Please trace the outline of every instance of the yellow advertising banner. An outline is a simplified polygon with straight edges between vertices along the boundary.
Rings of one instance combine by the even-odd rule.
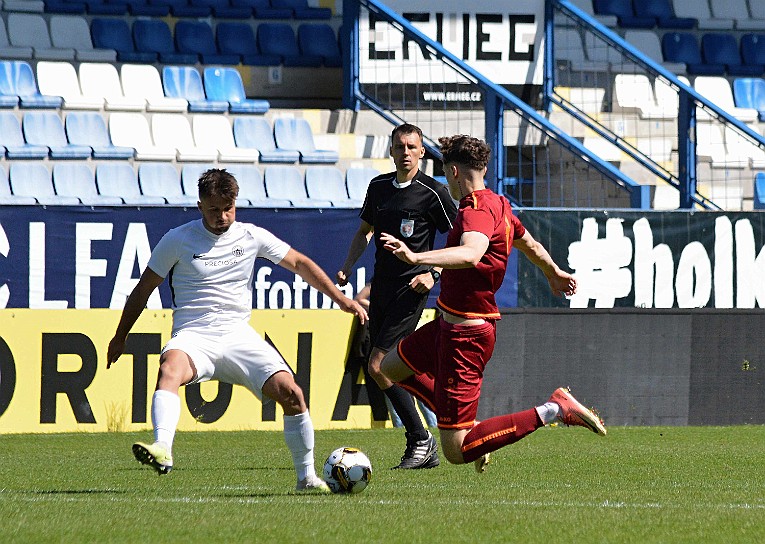
[[[52,310],[0,309],[0,433],[137,431],[151,428],[150,406],[156,379],[161,348],[170,337],[173,317],[170,310],[145,310],[129,335],[125,354],[110,369],[106,369],[106,349],[122,312],[116,310],[100,309],[78,310]],[[253,310],[251,325],[279,351],[296,374],[296,379],[306,395],[315,429],[359,429],[389,425],[383,417],[373,418],[359,357],[350,356],[354,317],[337,310]],[[181,388],[182,410],[178,430],[277,430],[282,428],[282,410],[272,401],[261,402],[245,388],[216,382]]]

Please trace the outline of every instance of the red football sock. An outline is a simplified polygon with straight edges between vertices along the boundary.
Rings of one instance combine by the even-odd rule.
[[[424,402],[430,409],[430,410],[435,412],[434,399],[434,379],[430,376],[426,374],[415,374],[397,383],[399,385]]]
[[[474,461],[484,454],[492,452],[520,440],[543,425],[535,408],[524,411],[490,418],[479,423],[465,436],[462,447],[463,458],[466,463]]]

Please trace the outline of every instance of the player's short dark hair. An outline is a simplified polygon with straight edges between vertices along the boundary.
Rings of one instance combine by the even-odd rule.
[[[404,123],[394,128],[391,134],[391,141],[395,140],[395,138],[399,135],[417,134],[421,142],[423,139],[423,135],[422,131],[418,126],[408,123]]]
[[[439,142],[444,164],[455,162],[464,165],[476,170],[483,170],[488,164],[491,154],[491,148],[482,140],[466,135],[456,135],[452,136],[439,138]]]
[[[206,171],[201,175],[198,182],[199,198],[220,197],[233,201],[237,198],[239,191],[238,183],[235,177],[224,169],[217,169],[213,168]]]

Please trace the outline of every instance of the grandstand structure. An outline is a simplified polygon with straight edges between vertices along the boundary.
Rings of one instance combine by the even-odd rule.
[[[379,0],[343,0],[342,12],[302,0],[154,0],[148,1],[4,0],[0,38],[0,204],[164,205],[193,206],[193,177],[211,165],[225,167],[246,180],[240,207],[358,207],[363,196],[363,178],[389,168],[388,137],[392,125],[406,120],[424,128],[429,155],[425,170],[439,176],[437,137],[459,131],[488,139],[496,153],[487,176],[492,187],[523,207],[749,210],[764,207],[765,129],[765,0],[546,0],[540,25],[544,47],[536,53],[544,64],[541,84],[531,83],[524,99],[487,77],[433,38],[432,29],[410,14],[396,13]],[[391,74],[402,74],[413,63],[425,79],[391,86]],[[452,104],[431,98],[451,94],[470,97]],[[375,42],[390,45],[388,58],[373,50]]]

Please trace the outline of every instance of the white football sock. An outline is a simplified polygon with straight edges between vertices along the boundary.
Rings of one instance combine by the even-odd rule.
[[[164,443],[171,450],[180,415],[181,409],[180,397],[176,394],[163,390],[158,390],[153,394],[151,413],[154,430],[155,442],[159,442]]]
[[[314,429],[308,411],[294,416],[284,415],[284,436],[287,446],[291,453],[297,476],[298,482],[304,479],[309,475],[315,475],[313,450],[314,446]]]
[[[545,425],[552,423],[557,419],[559,412],[559,404],[552,402],[547,402],[543,405],[535,407],[540,418]]]

